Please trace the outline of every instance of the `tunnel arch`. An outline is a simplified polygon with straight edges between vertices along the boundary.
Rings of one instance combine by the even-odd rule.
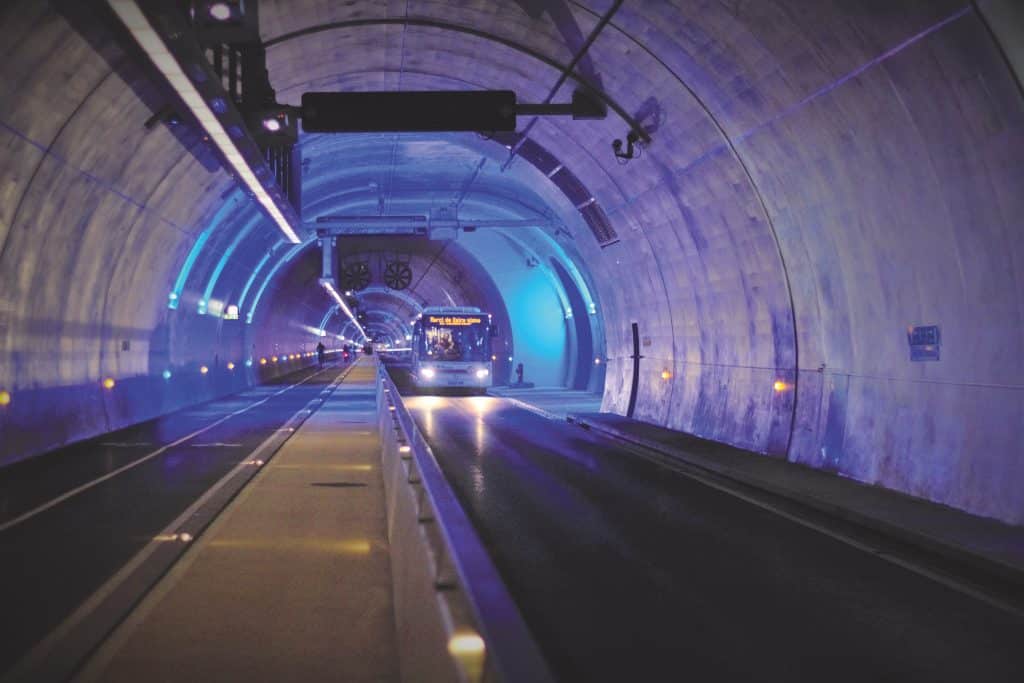
[[[565,98],[573,84],[588,83],[650,133],[642,158],[617,167],[607,144],[630,127],[619,115],[597,122],[539,122],[528,139],[566,165],[598,203],[620,240],[600,247],[575,207],[552,184],[529,179],[519,158],[479,201],[505,212],[500,186],[525,179],[575,239],[561,241],[600,306],[607,357],[604,409],[623,413],[632,376],[630,323],[639,323],[643,350],[637,418],[1010,521],[1024,520],[1024,497],[1009,484],[1024,474],[1018,461],[1024,369],[1016,351],[1024,340],[1024,262],[1018,234],[1022,106],[1019,82],[987,29],[984,4],[896,2],[865,8],[827,0],[810,9],[781,1],[691,8],[651,2],[623,3],[556,98]],[[258,220],[252,201],[235,193],[231,177],[214,167],[200,142],[185,150],[166,126],[145,127],[157,98],[143,76],[112,68],[127,56],[71,25],[73,18],[37,3],[13,2],[0,11],[5,26],[22,38],[1,69],[0,136],[9,153],[0,166],[0,383],[15,399],[0,415],[6,441],[0,464],[256,380],[240,377],[200,391],[178,392],[158,375],[168,365],[183,382],[188,367],[251,354],[256,337],[299,346],[310,343],[331,301],[315,284],[315,259],[299,255],[266,281],[282,252],[273,228]],[[358,89],[442,88],[450,75],[478,87],[511,87],[525,100],[541,101],[578,46],[547,12],[531,13],[513,1],[480,6],[412,2],[407,13],[369,1],[323,7],[296,2],[289,13],[270,3],[263,17],[271,79],[290,88]],[[930,365],[908,361],[906,328],[929,323],[943,327],[942,359]],[[199,300],[248,303],[268,283],[252,326],[198,313]],[[585,35],[607,5],[583,0],[565,4],[576,35]],[[333,31],[331,44],[311,36],[273,43],[305,27],[353,21],[387,23]],[[211,231],[195,259],[178,310],[167,307],[184,263],[207,228]],[[471,29],[459,42],[430,22]],[[39,425],[67,415],[64,426],[43,438]],[[118,392],[103,392],[99,380],[118,377]]]

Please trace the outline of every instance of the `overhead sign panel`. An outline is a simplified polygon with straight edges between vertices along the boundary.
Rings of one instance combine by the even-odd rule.
[[[422,91],[400,92],[308,92],[303,94],[301,104],[302,127],[304,131],[322,133],[364,132],[379,132],[514,131],[516,123],[516,95],[512,90],[493,91]]]

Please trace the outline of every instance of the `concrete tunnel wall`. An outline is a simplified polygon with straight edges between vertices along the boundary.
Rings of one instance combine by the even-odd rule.
[[[592,46],[577,72],[643,124],[653,138],[640,159],[618,166],[608,144],[628,127],[614,112],[604,121],[539,120],[528,135],[575,173],[607,213],[620,241],[603,249],[583,229],[573,245],[601,303],[609,359],[604,408],[624,413],[632,377],[630,324],[637,322],[644,343],[636,417],[1016,523],[1024,522],[1022,435],[1024,431],[1024,241],[1021,237],[1024,111],[1020,87],[975,5],[956,1],[870,3],[776,2],[674,6],[666,2],[625,2]],[[15,388],[14,402],[0,416],[5,436],[27,424],[66,424],[69,431],[114,426],[98,380],[106,374],[148,374],[146,340],[170,315],[204,317],[184,311],[168,314],[165,300],[191,244],[210,222],[233,183],[222,171],[209,172],[165,130],[140,125],[152,114],[137,94],[145,86],[127,79],[46,6],[28,1],[7,4],[0,18],[9,41],[0,70],[0,245],[0,385]],[[494,3],[267,2],[260,9],[271,79],[287,100],[305,89],[513,88],[523,102],[542,100],[609,2]],[[208,319],[173,340],[170,353],[197,358],[238,349],[235,337]],[[905,331],[918,323],[942,327],[941,361],[910,362]],[[236,288],[263,255],[254,245],[224,277]],[[140,341],[129,353],[117,350],[125,336]],[[260,240],[279,238],[265,225]],[[567,99],[572,81],[554,99]]]

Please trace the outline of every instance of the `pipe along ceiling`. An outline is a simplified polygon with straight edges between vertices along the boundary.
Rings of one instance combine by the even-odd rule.
[[[261,2],[260,25],[270,81],[280,102],[298,106],[304,91],[513,90],[521,102],[566,102],[578,86],[594,91],[609,110],[603,120],[521,116],[517,133],[301,134],[302,219],[307,225],[319,216],[456,213],[463,225],[489,224],[451,239],[339,237],[340,266],[366,264],[365,287],[341,300],[355,305],[367,334],[401,346],[418,311],[427,305],[476,305],[496,315],[502,380],[518,361],[535,384],[603,391],[603,409],[677,429],[1016,523],[1024,523],[1024,359],[1024,192],[1024,100],[1016,67],[1019,26],[989,18],[1006,3],[949,1],[693,3],[572,1],[459,2]],[[321,265],[315,234],[306,227],[296,244],[222,165],[196,125],[169,112],[167,95],[140,53],[104,35],[105,24],[69,4],[14,0],[0,9],[7,44],[0,71],[0,308],[0,465],[239,389],[286,370],[321,339],[334,346],[361,336],[336,300],[318,284]],[[640,132],[631,159],[612,150],[631,130]]]

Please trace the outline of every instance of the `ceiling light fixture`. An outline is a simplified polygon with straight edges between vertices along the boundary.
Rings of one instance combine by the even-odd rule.
[[[108,4],[123,23],[136,41],[189,109],[232,168],[241,182],[253,195],[290,242],[298,244],[301,240],[271,197],[267,193],[215,114],[164,43],[162,39],[134,0],[108,0]]]
[[[358,321],[337,290],[332,281],[321,279],[320,282],[324,288],[336,301],[340,307],[355,325],[365,340],[369,342],[369,337]]]

